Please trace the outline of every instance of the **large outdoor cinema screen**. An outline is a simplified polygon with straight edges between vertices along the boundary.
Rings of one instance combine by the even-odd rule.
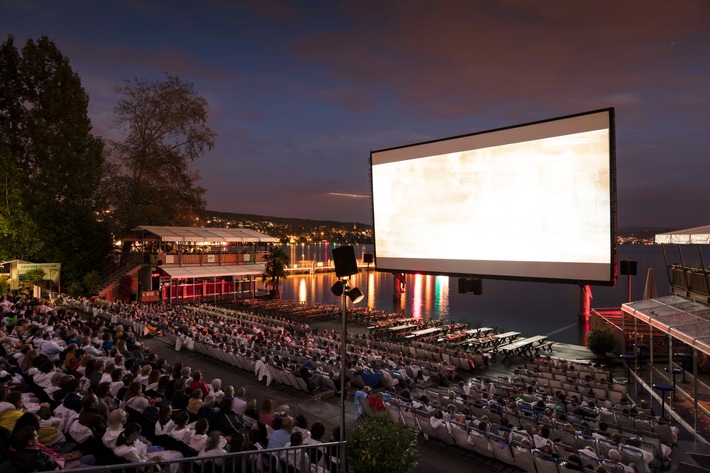
[[[376,268],[381,271],[608,285],[615,283],[615,196],[614,109],[596,111],[434,141],[371,152],[370,156]]]

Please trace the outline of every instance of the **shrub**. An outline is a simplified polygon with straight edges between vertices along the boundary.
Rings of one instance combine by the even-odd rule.
[[[391,422],[385,414],[372,417],[364,418],[347,443],[347,449],[351,464],[357,473],[414,473],[419,462],[419,453],[416,433],[414,429]]]
[[[606,328],[594,328],[589,331],[587,335],[587,346],[590,351],[595,354],[604,354],[613,350],[616,344],[616,338],[614,333],[610,330]]]

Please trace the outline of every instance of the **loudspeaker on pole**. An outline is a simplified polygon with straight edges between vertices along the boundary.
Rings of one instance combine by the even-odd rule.
[[[341,246],[332,250],[332,254],[337,277],[346,277],[358,273],[357,261],[355,255],[354,247],[350,246]]]

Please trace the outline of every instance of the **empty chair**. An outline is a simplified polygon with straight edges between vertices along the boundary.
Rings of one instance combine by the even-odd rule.
[[[425,418],[420,416],[417,416],[418,423],[421,431],[427,439],[437,439],[437,431],[432,426],[429,418]]]
[[[400,411],[402,418],[403,426],[413,428],[418,431],[421,430],[416,416],[413,411],[404,409]]]
[[[489,446],[494,458],[509,465],[515,465],[515,460],[508,441],[504,437],[490,433],[488,436]]]
[[[402,424],[402,419],[400,415],[399,410],[397,406],[389,402],[385,402],[385,408],[388,415],[390,421],[398,424]]]
[[[465,426],[460,424],[453,424],[451,427],[451,434],[457,446],[471,451],[475,451],[473,447],[469,440],[469,433]]]
[[[616,462],[607,459],[601,460],[601,466],[603,466],[611,473],[625,473],[626,470],[624,465],[622,463]]]
[[[670,424],[664,423],[657,423],[655,426],[654,431],[659,437],[662,443],[669,446],[673,446],[674,442],[673,435]]]
[[[475,451],[481,455],[488,457],[492,457],[493,455],[490,448],[486,433],[478,429],[472,428],[469,437],[469,442],[472,446],[474,451]]]
[[[599,413],[599,421],[601,422],[605,422],[608,424],[617,424],[615,412],[606,410],[605,409],[601,409]]]
[[[626,415],[622,414],[618,414],[617,416],[616,414],[617,424],[618,426],[624,428],[624,427],[633,430],[635,430],[635,425],[634,427],[635,422],[633,417]]]
[[[633,463],[637,466],[637,473],[649,473],[650,471],[648,467],[648,461],[652,460],[652,458],[647,461],[644,457],[644,452],[640,448],[636,448],[628,446],[622,446],[620,450],[622,463],[627,465]]]
[[[553,457],[542,452],[536,449],[533,453],[533,457],[537,473],[559,473],[559,469],[557,463]]]
[[[597,453],[601,456],[607,458],[609,455],[609,450],[614,449],[618,449],[618,445],[610,439],[599,439],[597,442]]]
[[[577,449],[582,449],[586,447],[591,447],[596,453],[598,450],[597,443],[597,439],[593,437],[585,435],[586,434],[579,433],[576,438],[576,445]]]
[[[582,462],[582,466],[586,468],[590,467],[595,470],[596,468],[600,466],[600,462],[599,457],[595,453],[590,451],[586,449],[581,449],[577,452]]]
[[[456,445],[456,443],[446,424],[440,424],[435,430],[436,437],[440,440],[449,445]]]

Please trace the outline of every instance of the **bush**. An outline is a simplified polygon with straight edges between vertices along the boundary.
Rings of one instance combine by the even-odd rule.
[[[374,417],[364,418],[347,443],[347,449],[351,464],[357,473],[414,473],[419,462],[419,454],[416,431],[412,428],[408,428],[390,421],[387,415],[379,415]]]
[[[587,335],[587,346],[590,351],[595,354],[604,354],[613,350],[616,344],[616,336],[612,331],[606,328],[594,328],[589,331]]]

